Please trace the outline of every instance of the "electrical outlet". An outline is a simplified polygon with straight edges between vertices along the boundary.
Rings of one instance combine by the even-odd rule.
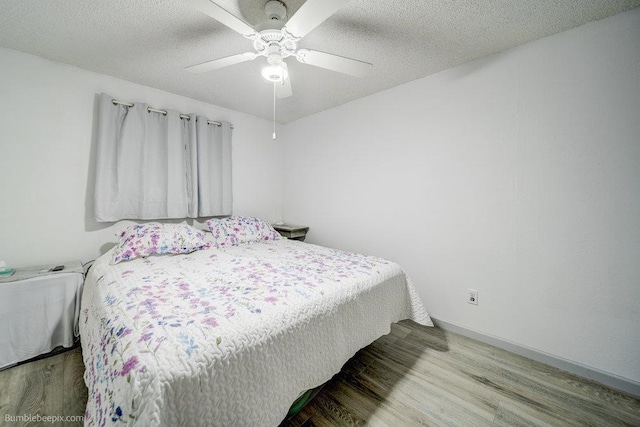
[[[473,289],[468,289],[467,300],[467,301],[469,304],[478,305],[478,291]]]

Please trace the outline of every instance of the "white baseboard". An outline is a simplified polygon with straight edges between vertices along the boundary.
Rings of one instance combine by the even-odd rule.
[[[615,389],[640,397],[640,383],[635,381],[593,368],[537,350],[503,339],[474,330],[466,328],[444,320],[432,317],[434,324],[442,329],[468,337],[522,356],[577,375],[586,378]]]

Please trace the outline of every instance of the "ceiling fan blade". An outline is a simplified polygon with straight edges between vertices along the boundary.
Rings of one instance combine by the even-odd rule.
[[[214,60],[191,66],[184,69],[193,73],[201,73],[210,71],[243,62],[255,59],[257,56],[257,54],[251,52],[243,53],[221,58]]]
[[[286,79],[285,78],[284,83],[274,83],[276,86],[276,94],[277,98],[286,98],[292,96],[292,89],[290,79],[290,77]]]
[[[301,38],[310,32],[329,17],[346,4],[350,0],[307,0],[289,20],[284,27],[288,33],[296,37]]]
[[[304,49],[299,49],[296,54],[297,61],[308,64],[357,77],[362,77],[367,74],[373,65],[369,63],[349,58],[323,52]]]
[[[244,36],[248,36],[257,32],[254,29],[246,23],[217,4],[209,0],[182,0],[184,1],[212,18],[218,21]]]

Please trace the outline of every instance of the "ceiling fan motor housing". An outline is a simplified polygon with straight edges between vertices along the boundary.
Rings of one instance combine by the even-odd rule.
[[[267,29],[259,32],[254,39],[254,47],[259,55],[262,55],[268,58],[271,54],[278,54],[283,58],[293,55],[297,48],[297,44],[295,40],[285,36],[281,30]]]

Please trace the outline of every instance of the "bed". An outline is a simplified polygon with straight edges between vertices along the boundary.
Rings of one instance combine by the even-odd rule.
[[[88,274],[83,291],[80,328],[86,382],[89,394],[85,416],[85,425],[137,424],[147,426],[278,425],[285,417],[292,403],[304,392],[329,380],[354,353],[390,331],[391,323],[408,318],[424,325],[433,324],[407,276],[399,265],[387,260],[271,236],[267,239],[203,245],[191,253],[136,257],[113,264],[115,248],[96,260]],[[220,242],[220,235],[213,230],[204,237]]]

